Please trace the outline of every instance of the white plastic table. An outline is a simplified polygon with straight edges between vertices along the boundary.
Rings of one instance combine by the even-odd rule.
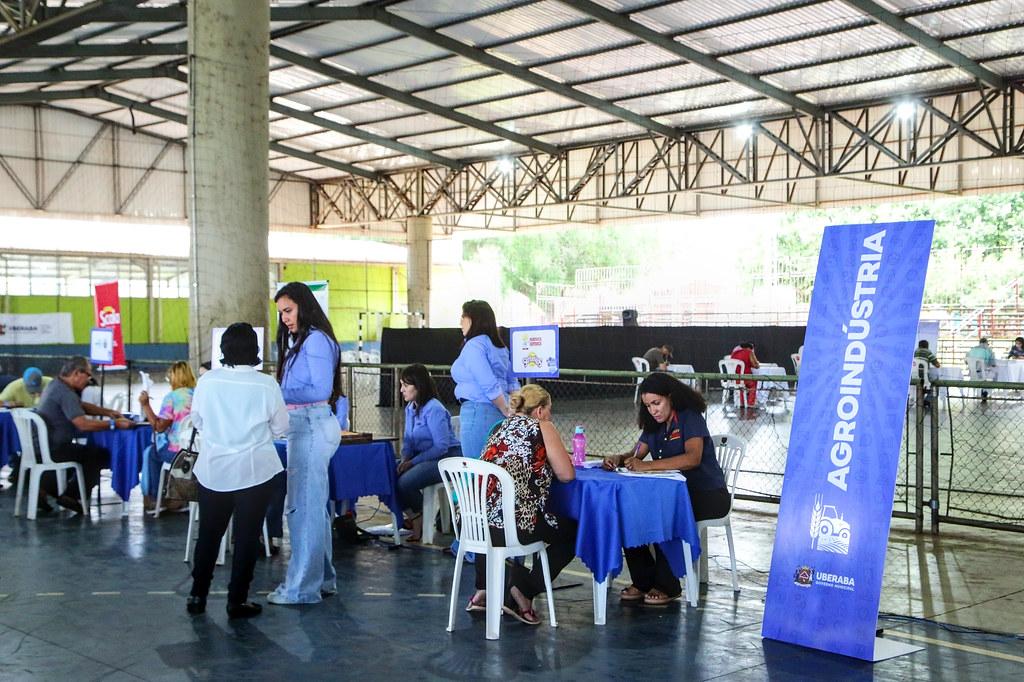
[[[757,403],[762,404],[767,403],[772,389],[785,392],[788,388],[788,384],[784,382],[770,381],[757,382]],[[755,368],[751,371],[754,375],[769,376],[783,376],[787,374],[786,370],[780,366],[772,364],[761,364],[759,368]]]
[[[689,364],[669,364],[666,369],[672,373],[694,373],[695,371],[693,366]],[[697,379],[681,379],[679,380],[688,385],[692,388],[697,389]]]

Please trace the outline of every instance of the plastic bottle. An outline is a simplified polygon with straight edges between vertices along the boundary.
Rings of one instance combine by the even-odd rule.
[[[572,441],[572,461],[575,466],[580,466],[584,464],[586,456],[587,444],[586,434],[582,425],[577,425],[574,434]]]

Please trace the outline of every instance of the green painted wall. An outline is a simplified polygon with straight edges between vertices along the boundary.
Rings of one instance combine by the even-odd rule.
[[[355,341],[358,336],[358,314],[365,311],[388,312],[392,310],[393,288],[397,286],[400,298],[404,300],[406,288],[406,271],[404,266],[399,267],[393,281],[392,265],[289,263],[282,265],[282,281],[329,280],[329,294],[330,318],[339,341]],[[188,300],[167,298],[155,300],[155,338],[150,338],[150,313],[148,300],[140,298],[121,298],[122,328],[125,343],[186,343],[188,336]],[[70,312],[72,316],[75,343],[88,343],[90,330],[94,325],[93,299],[89,297],[26,296],[9,296],[9,313],[20,314]],[[392,317],[389,324],[393,327],[406,327],[406,317],[402,315]],[[270,301],[271,336],[276,330],[276,310]],[[364,340],[377,340],[376,324],[371,324]]]
[[[393,289],[397,287],[400,299],[405,299],[406,283],[406,268],[399,265],[393,285],[393,265],[365,264],[286,263],[281,268],[281,282],[298,281],[329,280],[329,317],[339,341],[355,341],[358,337],[358,313],[367,311],[382,312],[392,312]],[[372,324],[364,336],[365,341],[377,340],[376,325]],[[405,319],[403,315],[393,317],[390,322],[391,327],[405,327]],[[272,313],[271,320],[276,320],[276,312]]]

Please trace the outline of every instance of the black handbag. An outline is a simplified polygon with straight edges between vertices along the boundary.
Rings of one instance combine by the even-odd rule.
[[[198,483],[194,475],[194,468],[198,453],[195,444],[197,431],[194,427],[188,446],[179,450],[173,461],[165,479],[165,489],[162,496],[164,501],[198,502]]]

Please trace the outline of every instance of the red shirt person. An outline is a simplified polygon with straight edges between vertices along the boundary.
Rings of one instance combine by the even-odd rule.
[[[741,360],[744,364],[742,373],[751,374],[753,369],[759,368],[760,364],[755,354],[753,342],[743,342],[731,353],[730,358],[736,360]],[[757,382],[751,381],[744,382],[747,386],[746,397],[746,405],[750,407],[756,406],[756,390]]]

